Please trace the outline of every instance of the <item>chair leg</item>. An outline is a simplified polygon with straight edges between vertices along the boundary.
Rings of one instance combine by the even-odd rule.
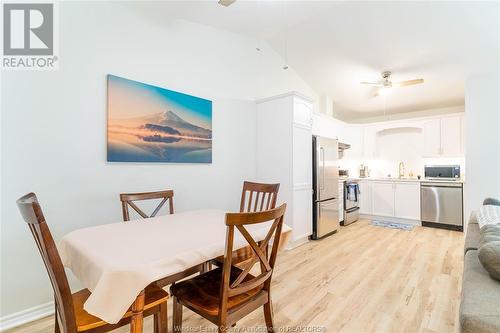
[[[272,304],[270,299],[263,307],[265,320],[268,332],[274,332],[273,315]]]
[[[154,316],[154,333],[168,333],[168,319],[167,304],[166,302],[159,305],[159,312],[155,313]]]
[[[219,323],[218,328],[218,333],[227,333],[228,329],[227,324],[225,323]]]
[[[55,311],[54,315],[55,323],[54,332],[56,333],[60,333],[60,330],[58,318],[58,314],[57,305],[55,307]]]
[[[172,320],[173,324],[173,328],[172,332],[174,333],[178,333],[182,332],[182,305],[177,299],[174,295],[172,298],[173,302],[173,315]]]
[[[59,320],[57,320],[57,311],[56,309],[56,313],[54,317],[55,320],[54,333],[61,333],[61,331],[59,327]]]

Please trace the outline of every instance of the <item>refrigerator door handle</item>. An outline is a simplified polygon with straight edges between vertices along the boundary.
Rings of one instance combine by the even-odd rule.
[[[323,147],[320,147],[320,152],[322,164],[322,177],[321,182],[320,189],[324,189],[325,175],[325,152]]]

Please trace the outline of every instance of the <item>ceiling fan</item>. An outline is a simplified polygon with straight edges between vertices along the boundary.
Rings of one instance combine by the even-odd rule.
[[[383,71],[382,74],[382,79],[378,82],[360,82],[361,84],[370,85],[374,87],[379,88],[376,95],[384,95],[388,94],[392,92],[392,88],[399,87],[414,85],[423,83],[425,79],[419,79],[409,80],[397,82],[391,82],[391,71]]]
[[[227,7],[234,3],[237,0],[219,0],[218,3],[223,6]]]

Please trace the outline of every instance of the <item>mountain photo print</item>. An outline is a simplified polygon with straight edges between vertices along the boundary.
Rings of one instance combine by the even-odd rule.
[[[175,163],[212,163],[212,101],[111,75],[107,75],[107,86],[108,90],[107,100],[108,116],[107,139],[107,161],[112,162],[152,162]]]

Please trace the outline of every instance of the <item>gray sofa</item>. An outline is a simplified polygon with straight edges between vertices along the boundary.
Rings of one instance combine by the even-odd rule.
[[[475,213],[472,213],[467,229],[464,250],[464,265],[462,287],[462,293],[459,316],[460,320],[461,332],[466,333],[496,333],[500,332],[500,282],[491,278],[478,259],[478,247],[480,239],[480,232]],[[483,204],[494,204],[500,206],[500,200],[490,198],[485,200]]]

